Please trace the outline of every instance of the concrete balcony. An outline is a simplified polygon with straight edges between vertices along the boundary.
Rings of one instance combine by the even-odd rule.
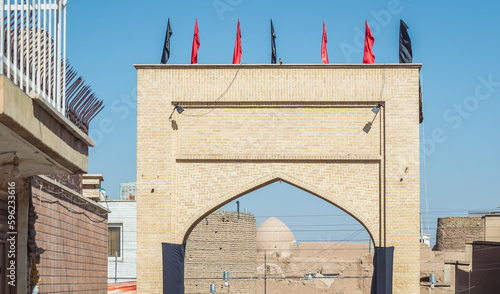
[[[19,159],[20,178],[43,174],[69,174],[86,173],[88,168],[88,148],[95,144],[83,131],[78,128],[51,105],[44,100],[29,96],[11,81],[4,76],[0,76],[0,178],[10,177],[13,166],[13,161],[15,154]]]

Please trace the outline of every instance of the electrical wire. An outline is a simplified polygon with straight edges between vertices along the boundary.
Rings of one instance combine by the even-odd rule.
[[[347,242],[348,241],[350,241],[361,232],[362,232],[363,229],[360,230],[352,234],[348,237],[340,241],[345,241],[339,245],[339,243],[334,244],[332,247],[331,247],[327,249],[332,249],[336,246],[341,246]],[[323,252],[325,252],[325,250],[321,250],[321,251],[314,255],[310,257],[306,258],[306,260],[307,260]],[[305,260],[300,261],[303,262],[305,262]]]
[[[212,104],[217,102],[221,100],[228,92],[230,88],[231,88],[235,81],[241,68],[241,66],[239,66],[233,78],[230,83],[227,87],[224,92],[221,93],[217,99],[210,103],[212,103]],[[187,114],[184,112],[181,113],[181,115],[188,116],[203,116],[207,115],[213,111],[214,109],[215,111],[215,106],[205,113],[201,114]]]
[[[229,279],[236,280],[261,279],[308,279],[308,277],[304,276],[277,277],[267,276],[266,277],[262,276],[256,276],[252,277],[232,277]],[[347,276],[327,277],[329,276],[321,277],[315,277],[313,273],[313,279],[339,279],[360,278],[372,278],[372,276]],[[191,278],[186,276],[185,280],[217,280],[222,278],[220,277],[195,277]]]
[[[70,208],[61,203],[59,200],[49,200],[35,193],[32,193],[33,197],[34,196],[42,202],[52,204],[57,204],[62,207],[64,208],[68,211],[72,213],[83,215],[93,222],[97,223],[101,223],[102,222],[107,221],[107,218],[101,219],[103,220],[98,220],[94,219],[82,211],[77,211]]]
[[[487,280],[489,280],[492,275],[496,273],[496,271],[491,271],[493,272],[489,272],[489,274],[484,277],[474,285],[467,288],[458,290],[456,288],[455,290],[443,289],[441,290],[450,291],[454,291],[455,293],[459,293],[471,290],[472,289],[483,283]],[[487,270],[495,270],[500,269],[500,268],[494,268],[490,269]],[[472,272],[469,272],[469,278],[471,273]]]
[[[300,217],[347,217],[352,218],[352,216],[351,216],[346,213],[342,214],[317,214],[295,215],[253,215],[257,218],[267,218],[272,217],[279,218]],[[429,214],[435,214],[447,212],[452,213],[450,212],[461,213],[469,213],[469,210],[455,210],[447,209],[435,208],[433,212],[429,212]],[[423,211],[419,211],[422,213],[427,213],[427,209]],[[490,209],[484,209],[488,211],[493,211]],[[500,210],[498,210],[498,213],[500,213]]]
[[[427,233],[430,234],[429,223],[428,201],[427,177],[426,160],[425,129],[425,119],[422,123],[423,141],[423,151],[424,174],[424,185],[425,205],[426,212],[427,226]],[[419,86],[421,93],[421,97],[422,109],[424,104],[423,101],[423,96],[424,98],[423,91],[423,82]],[[423,81],[423,77],[420,79]],[[423,108],[422,111],[423,113]]]
[[[44,187],[42,183],[41,183],[35,178],[33,178],[34,180],[39,186],[38,188],[43,192],[44,191],[50,194],[55,195],[60,195],[67,199],[67,200],[73,204],[80,206],[84,206],[87,207],[91,205],[87,202],[78,202],[73,200],[74,197],[72,196],[69,197],[64,194],[68,192],[65,192],[61,187],[61,191],[57,192],[53,190]],[[108,215],[108,212],[103,213],[93,212],[97,215],[101,216]]]

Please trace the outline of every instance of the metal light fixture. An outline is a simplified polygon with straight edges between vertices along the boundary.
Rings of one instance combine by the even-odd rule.
[[[177,103],[173,105],[176,107],[173,109],[177,110],[177,111],[180,115],[184,110],[184,108],[178,104]]]
[[[370,121],[363,127],[363,131],[368,134],[372,127],[373,123],[379,112],[381,107],[382,107],[382,104],[379,102],[376,106],[371,109],[371,110],[375,115],[372,121],[370,123]]]
[[[183,111],[184,113],[184,108],[177,103],[175,103],[174,106],[174,108],[170,116],[169,115],[169,120],[171,120],[174,113],[176,110],[180,115]]]
[[[19,162],[20,162],[19,158],[15,155],[12,163],[13,167],[10,173],[12,177],[17,178],[20,176]]]
[[[373,124],[372,122],[368,122],[363,128],[363,130],[365,133],[369,133],[369,131],[370,131]]]
[[[371,111],[376,114],[378,114],[379,111],[381,106],[381,103],[378,103],[377,106],[373,107]]]

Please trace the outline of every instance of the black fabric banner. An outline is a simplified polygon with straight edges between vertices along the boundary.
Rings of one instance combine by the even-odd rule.
[[[162,243],[163,272],[163,294],[184,294],[184,268],[185,248],[185,244],[181,245],[177,244],[166,243]]]
[[[375,252],[373,262],[374,269],[371,288],[371,294],[392,294],[393,263],[394,247],[375,247]]]
[[[170,38],[172,34],[172,32],[170,24],[170,19],[168,19],[165,41],[162,55],[161,60],[161,64],[166,64],[170,56]]]
[[[276,47],[275,41],[276,37],[272,20],[271,18],[271,45],[272,49],[271,64],[276,64],[277,60]]]
[[[420,125],[422,123],[424,119],[423,112],[423,98],[421,84],[419,80],[419,121]]]
[[[399,46],[399,63],[412,63],[412,54],[411,41],[408,32],[408,27],[403,20],[400,20]],[[422,92],[421,87],[419,82],[419,123],[422,123],[424,118],[423,115]]]
[[[399,62],[402,63],[412,63],[412,54],[411,41],[408,32],[408,27],[404,22],[403,20],[400,20],[400,24],[399,45]]]

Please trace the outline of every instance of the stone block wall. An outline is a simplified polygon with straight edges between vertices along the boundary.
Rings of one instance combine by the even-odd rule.
[[[448,217],[438,218],[436,237],[436,244],[433,248],[433,250],[440,251],[465,251],[466,242],[479,241],[484,240],[484,222],[481,216],[476,217]]]
[[[223,211],[217,210],[196,226],[189,236],[186,247],[185,264],[185,294],[209,293],[211,283],[216,284],[216,293],[226,293],[249,294],[255,293],[257,271],[256,266],[257,262],[256,233],[256,218],[250,213],[240,213],[238,218],[238,212]],[[223,271],[229,271],[229,287],[224,286]]]

